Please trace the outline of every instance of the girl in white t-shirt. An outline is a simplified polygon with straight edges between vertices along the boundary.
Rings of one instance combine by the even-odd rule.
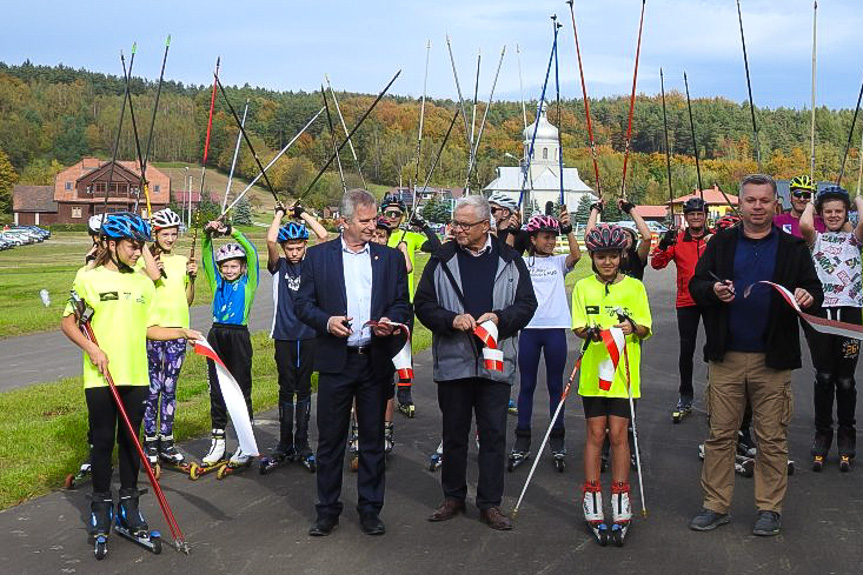
[[[518,421],[515,432],[516,441],[510,455],[510,472],[530,457],[531,435],[531,422],[534,392],[536,388],[540,354],[544,354],[549,398],[549,410],[552,415],[561,399],[567,352],[566,332],[572,324],[564,282],[566,274],[572,270],[580,257],[580,249],[573,232],[568,213],[564,207],[559,221],[552,216],[534,215],[526,226],[532,244],[525,259],[538,303],[537,309],[531,321],[520,334],[518,359],[520,375],[520,389],[518,397]],[[556,421],[551,434],[550,445],[556,464],[562,469],[565,452],[564,435],[564,420],[562,412]],[[567,235],[569,253],[565,255],[554,255],[558,234]]]
[[[824,301],[818,314],[826,318],[860,325],[863,302],[863,282],[861,278],[861,246],[863,242],[863,221],[851,232],[846,226],[851,202],[847,191],[837,186],[831,186],[819,191],[814,203],[807,206],[800,218],[800,232],[812,252],[813,261],[824,291]],[[815,406],[815,435],[811,450],[814,470],[821,471],[833,440],[833,406],[835,394],[838,425],[837,442],[840,459],[840,469],[847,472],[856,453],[856,383],[854,377],[861,341],[817,332],[807,327],[806,333],[815,370],[814,400]],[[817,232],[813,216],[816,212],[821,216],[827,229],[823,232]],[[863,199],[859,195],[855,200],[858,212],[863,211]]]

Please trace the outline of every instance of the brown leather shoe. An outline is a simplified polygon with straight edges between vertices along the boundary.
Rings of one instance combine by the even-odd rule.
[[[501,512],[499,508],[495,507],[481,510],[479,519],[493,529],[498,530],[511,530],[513,526],[512,520]]]
[[[445,499],[441,505],[428,517],[428,521],[435,522],[447,521],[455,517],[460,513],[464,513],[466,508],[464,501],[453,499]]]

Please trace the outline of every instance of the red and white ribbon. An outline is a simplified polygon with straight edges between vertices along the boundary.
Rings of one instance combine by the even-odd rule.
[[[598,367],[599,383],[599,388],[604,391],[610,391],[616,371],[625,346],[625,336],[620,328],[612,327],[612,328],[601,331],[602,342],[608,353],[608,357],[604,359],[600,362]]]
[[[753,287],[757,284],[764,284],[773,288],[780,294],[787,304],[791,306],[801,318],[805,321],[815,330],[821,333],[838,336],[851,339],[863,340],[863,326],[824,318],[803,312],[799,306],[793,294],[784,286],[768,281],[759,281],[747,287],[744,293],[744,297],[748,297]]]
[[[195,353],[213,361],[215,365],[219,387],[226,406],[238,437],[239,444],[243,453],[252,456],[258,456],[259,452],[244,396],[237,382],[218,355],[206,340],[194,341],[194,349]]]
[[[485,347],[482,350],[485,368],[494,371],[502,372],[504,356],[502,350],[497,349],[498,332],[497,325],[491,320],[487,320],[475,328],[474,333],[483,343]]]
[[[365,326],[372,327],[384,326],[393,328],[406,336],[406,340],[403,346],[392,359],[393,364],[396,370],[399,379],[398,383],[406,385],[411,383],[413,379],[412,356],[411,333],[407,324],[386,320],[384,321],[370,321],[366,322]]]

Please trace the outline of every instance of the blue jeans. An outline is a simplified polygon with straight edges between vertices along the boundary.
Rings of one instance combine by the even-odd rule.
[[[544,352],[546,369],[546,379],[549,395],[549,412],[552,416],[560,401],[563,388],[563,378],[567,355],[566,330],[562,328],[554,329],[535,329],[529,328],[522,331],[519,338],[519,356],[520,388],[518,398],[518,429],[530,430],[533,405],[533,398],[537,383],[540,354]],[[554,426],[555,430],[564,430],[563,409]]]

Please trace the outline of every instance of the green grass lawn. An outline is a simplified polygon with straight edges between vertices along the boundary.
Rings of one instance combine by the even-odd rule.
[[[75,471],[87,454],[87,413],[81,376],[0,393],[0,413],[14,415],[0,419],[0,510],[60,488],[67,473]],[[82,234],[56,234],[49,243],[0,253],[0,275],[5,285],[14,285],[18,288],[0,290],[0,309],[17,317],[18,324],[28,317],[29,326],[41,329],[56,329],[63,301],[88,239]],[[190,353],[181,373],[174,433],[179,441],[207,433],[210,426],[205,360]],[[254,352],[253,367],[253,401],[256,412],[276,405],[278,390],[272,343],[264,332],[252,335]],[[415,327],[413,345],[416,353],[431,346],[431,333],[418,322]],[[584,257],[566,281],[570,289],[576,280],[591,272],[589,261]],[[44,308],[37,297],[39,283],[52,291],[52,307]],[[416,260],[416,282],[422,272],[429,256],[419,255]],[[201,300],[210,299],[205,286],[197,286]],[[15,320],[2,324],[7,335],[16,325]],[[39,262],[33,254],[45,254],[52,263]],[[28,313],[20,310],[26,307],[33,308]],[[268,445],[260,445],[262,450],[270,449]],[[258,297],[268,297],[263,290]],[[15,283],[8,284],[10,275]],[[312,383],[316,388],[316,374]]]

